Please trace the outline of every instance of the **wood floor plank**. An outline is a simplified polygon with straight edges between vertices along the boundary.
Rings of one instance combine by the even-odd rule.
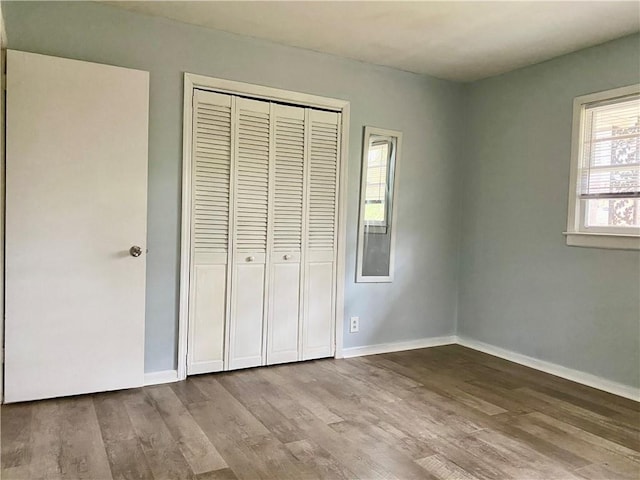
[[[235,474],[232,469],[228,468],[223,469],[199,474],[196,477],[197,480],[238,480],[238,478]]]
[[[196,386],[208,395],[213,400],[204,403],[215,403],[225,415],[219,418],[223,423],[225,429],[231,433],[235,433],[239,438],[248,438],[261,435],[268,435],[270,432],[250,411],[221,385],[220,381],[210,375],[208,376],[201,376],[193,380]]]
[[[349,381],[353,392],[360,396],[371,398],[376,398],[378,402],[383,402],[392,403],[401,399],[397,391],[390,391],[378,388],[374,385],[369,383],[366,378],[352,375],[351,370],[336,366],[342,362],[329,361],[318,363],[319,369],[325,372],[320,374],[325,383],[331,385],[333,391],[344,381]]]
[[[400,478],[407,479],[420,479],[426,477],[425,470],[411,460],[413,459],[406,455],[401,451],[392,443],[380,441],[382,439],[370,425],[352,421],[345,421],[333,424],[329,426],[354,445],[368,445],[367,453],[378,462],[387,470]]]
[[[244,441],[250,448],[261,467],[266,477],[286,480],[319,479],[320,477],[307,465],[298,461],[288,449],[273,435],[266,435],[245,439]]]
[[[240,479],[252,479],[265,478],[259,466],[253,462],[253,454],[243,441],[244,437],[238,434],[235,428],[227,428],[228,423],[234,418],[228,420],[224,405],[219,405],[213,401],[208,401],[189,404],[187,408],[200,427],[224,459],[234,474]]]
[[[635,468],[640,467],[640,463],[636,460],[607,449],[599,445],[592,444],[579,437],[569,435],[563,430],[557,428],[557,421],[552,424],[547,424],[536,421],[534,417],[526,415],[516,420],[514,427],[527,432],[539,439],[547,441],[556,446],[556,448],[571,452],[576,456],[583,459],[581,465],[575,465],[576,468],[581,468],[593,463],[605,463],[609,462],[627,465],[627,469],[632,469],[635,461]]]
[[[65,398],[34,403],[32,422],[33,456],[30,466],[30,476],[34,479],[112,479],[110,468],[91,396]]]
[[[525,387],[517,391],[525,396],[529,402],[535,405],[536,410],[587,431],[634,450],[640,451],[640,435],[637,425],[625,424],[614,418],[608,418],[585,409]]]
[[[326,424],[342,421],[344,419],[328,408],[315,396],[309,390],[307,386],[310,382],[306,383],[300,380],[295,376],[287,375],[285,370],[282,369],[278,370],[269,368],[267,369],[261,369],[260,374],[264,378],[271,383],[278,386],[280,391],[296,398],[299,404],[310,412]]]
[[[400,390],[407,390],[422,386],[423,384],[401,374],[397,372],[392,372],[377,364],[376,360],[369,357],[356,357],[342,361],[326,362],[331,365],[338,371],[347,376],[355,376],[366,379],[366,383],[377,389],[382,389],[397,395]]]
[[[374,458],[372,453],[368,452],[368,446],[354,444],[327,425],[319,421],[315,420],[310,422],[305,422],[299,426],[306,431],[309,439],[323,449],[344,466],[349,468],[353,472],[357,478],[368,479],[381,479],[393,477],[393,472],[386,469],[382,462]]]
[[[448,377],[438,374],[434,374],[430,378],[423,381],[423,386],[430,391],[439,393],[441,395],[449,398],[456,402],[460,403],[471,409],[477,410],[482,413],[488,415],[496,415],[506,413],[508,410],[486,400],[481,397],[468,392],[458,386],[466,384],[465,382],[457,382],[453,381]]]
[[[163,421],[161,416],[143,390],[137,390],[135,394],[128,397],[123,402],[132,424],[139,439],[149,467],[155,479],[193,479],[195,475],[183,455],[168,428]]]
[[[475,396],[500,407],[509,412],[516,415],[526,414],[531,412],[532,408],[512,393],[512,390],[506,389],[494,384],[480,381],[469,381],[460,383],[459,388]]]
[[[582,429],[564,421],[549,416],[541,412],[534,412],[526,415],[526,419],[533,424],[541,427],[550,432],[556,432],[556,441],[564,442],[566,444],[568,438],[585,443],[584,453],[586,457],[593,458],[593,455],[599,455],[599,451],[603,449],[613,454],[621,456],[640,464],[640,453],[636,450],[624,446],[598,435]]]
[[[260,373],[262,369],[254,369],[241,376],[226,376],[219,381],[232,395],[258,418],[269,431],[275,434],[283,443],[287,443],[302,439],[296,425],[289,420],[298,417],[312,417],[313,415],[306,407],[286,392],[263,377]]]
[[[145,390],[147,394],[151,399],[153,404],[162,417],[187,462],[195,474],[199,474],[227,468],[227,464],[171,388],[165,385]]]
[[[296,459],[299,462],[314,470],[319,477],[328,480],[346,480],[355,478],[355,474],[350,471],[347,466],[341,464],[325,450],[310,440],[306,439],[288,443],[285,445]]]
[[[1,424],[1,434],[0,438],[1,442],[2,470],[13,468],[13,475],[17,475],[20,470],[26,471],[31,460],[32,446],[31,440],[32,424],[32,417],[34,410],[34,403],[19,404],[3,406],[0,418]]]
[[[152,474],[137,436],[123,402],[131,394],[127,392],[95,394],[93,400],[103,440],[114,480],[125,480],[135,479],[142,480],[152,478]]]
[[[199,389],[197,387],[193,381],[193,377],[186,378],[186,380],[169,384],[170,387],[185,406],[191,403],[195,403],[209,400],[211,399]]]
[[[455,437],[465,436],[470,433],[484,429],[491,424],[491,417],[478,411],[473,410],[464,405],[459,404],[447,397],[426,387],[415,389],[413,396],[406,399],[408,406],[426,413],[440,426],[441,430],[447,430],[452,431],[446,436]]]
[[[443,480],[476,480],[473,476],[442,455],[437,454],[417,460],[416,463],[422,467],[428,473],[438,479]]]
[[[468,450],[462,446],[459,439],[454,440],[438,438],[430,441],[430,446],[437,454],[458,466],[469,474],[474,478],[485,480],[489,480],[513,478],[508,475],[494,463],[482,455],[479,456]]]
[[[197,479],[201,480],[280,479],[481,479],[553,479],[634,480],[640,478],[640,404],[519,365],[456,345],[341,360],[328,359],[190,377],[184,382],[124,391],[4,406],[1,415],[1,475],[3,479]]]
[[[271,403],[269,399],[262,398],[261,403],[251,406],[251,412],[280,442],[287,443],[297,441],[305,438],[305,434],[297,426],[281,409]]]
[[[555,463],[545,456],[518,440],[507,436],[498,431],[486,429],[468,436],[460,442],[466,450],[472,451],[497,464],[499,468],[514,478],[521,478],[547,480],[551,478],[560,478],[568,480],[575,480],[577,477],[561,464]]]
[[[543,394],[548,397],[556,399],[600,415],[611,418],[618,417],[625,417],[630,420],[637,416],[637,412],[633,412],[619,408],[615,408],[608,404],[603,404],[588,398],[569,393],[561,389],[548,387],[541,385],[532,385],[530,389]]]
[[[591,461],[581,456],[565,442],[561,443],[557,443],[545,435],[541,435],[526,428],[522,428],[522,423],[518,423],[522,417],[511,417],[508,421],[501,424],[495,424],[494,429],[509,437],[517,440],[521,442],[531,449],[547,457],[554,462],[562,465],[569,470],[574,470],[591,464]]]
[[[20,465],[21,466],[9,467],[0,469],[0,478],[7,480],[31,480],[35,477],[31,473],[31,471],[28,464]]]
[[[274,447],[273,442],[277,440],[259,419],[215,379],[203,376],[195,379],[195,384],[207,395],[214,400],[190,404],[188,407],[189,411],[233,471],[240,478],[275,478],[269,474],[271,468],[279,469],[279,465],[293,462],[293,457],[286,458],[289,453],[283,445]],[[271,452],[274,457],[273,461],[264,458],[264,449]],[[295,473],[299,473],[295,468]]]
[[[67,400],[59,400],[62,412],[61,416],[62,422],[60,429],[62,448],[59,461],[64,477],[80,480],[101,478],[106,480],[111,478],[111,472],[103,441],[100,433],[100,429],[93,403],[93,399],[88,395]]]
[[[62,414],[59,404],[60,402],[56,400],[47,400],[40,402],[31,402],[30,404],[33,409],[32,416],[32,431],[31,440],[32,460],[29,465],[29,478],[38,479],[59,479],[64,478],[59,460],[61,443],[60,435]]]
[[[589,479],[605,479],[628,480],[636,480],[640,477],[638,471],[629,470],[612,468],[612,465],[608,463],[603,463],[601,464],[592,464],[576,470],[576,473],[579,477]]]

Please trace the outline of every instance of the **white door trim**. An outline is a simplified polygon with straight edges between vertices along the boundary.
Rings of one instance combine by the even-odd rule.
[[[268,87],[193,74],[185,72],[184,79],[182,188],[182,211],[181,234],[179,318],[177,375],[179,381],[187,377],[187,358],[189,307],[189,294],[191,229],[192,167],[192,124],[193,106],[192,99],[194,89],[201,89],[234,95],[248,96],[253,98],[341,112],[341,151],[338,208],[338,230],[335,329],[335,358],[343,358],[344,283],[346,250],[346,198],[350,101],[336,99]]]

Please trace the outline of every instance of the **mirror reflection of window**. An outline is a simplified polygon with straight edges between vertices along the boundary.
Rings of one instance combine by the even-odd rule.
[[[365,140],[363,149],[361,199],[359,224],[357,282],[389,282],[393,280],[393,267],[395,236],[394,201],[395,179],[400,147],[401,132],[365,127]]]
[[[383,227],[386,231],[388,214],[387,209],[387,198],[389,191],[388,185],[390,161],[390,156],[392,152],[392,141],[388,139],[374,141],[369,149],[367,171],[367,176],[365,200],[364,221],[366,226],[374,226]]]

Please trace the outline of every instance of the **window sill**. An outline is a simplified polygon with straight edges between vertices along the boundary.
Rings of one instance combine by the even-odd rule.
[[[600,233],[568,232],[562,232],[566,237],[567,246],[599,248],[611,249],[634,250],[640,250],[640,237],[635,235],[614,234]]]

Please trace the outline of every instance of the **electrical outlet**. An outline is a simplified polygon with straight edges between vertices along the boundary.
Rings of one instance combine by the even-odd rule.
[[[351,317],[350,320],[350,330],[349,328],[350,333],[355,333],[359,332],[359,317]]]

